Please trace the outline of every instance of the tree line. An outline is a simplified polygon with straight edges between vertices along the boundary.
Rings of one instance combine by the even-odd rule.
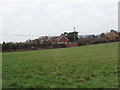
[[[57,42],[54,42],[53,44],[53,42],[55,39],[55,37],[52,37],[52,39],[49,39],[49,37],[47,36],[43,37],[41,37],[37,39],[32,40],[28,40],[25,42],[19,42],[15,43],[11,42],[4,42],[0,45],[2,45],[2,52],[20,51],[30,50],[49,49],[55,48],[66,47],[64,44],[57,44]],[[73,43],[73,42],[77,43],[78,46],[80,46],[92,44],[106,43],[109,42],[118,42],[120,39],[120,32],[119,32],[115,30],[111,30],[110,32],[106,33],[102,33],[99,35],[93,35],[86,37],[80,37],[79,39],[78,33],[80,32],[65,32],[60,35],[63,35],[69,39],[69,42]],[[53,40],[52,42],[51,40],[52,40]]]
[[[89,37],[79,38],[79,40],[77,42],[78,46],[80,46],[92,44],[106,43],[113,42],[118,42],[120,39],[120,32],[114,30],[110,30],[112,31],[106,33],[102,33],[99,35],[93,35]]]

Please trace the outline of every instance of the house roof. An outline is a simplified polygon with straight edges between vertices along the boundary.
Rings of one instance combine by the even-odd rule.
[[[59,37],[59,40],[63,37],[67,39],[67,41],[69,41],[68,38],[62,35]]]

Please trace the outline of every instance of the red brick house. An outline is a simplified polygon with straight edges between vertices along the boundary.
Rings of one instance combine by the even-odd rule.
[[[61,44],[65,44],[69,42],[68,38],[67,38],[64,36],[55,36],[57,37],[53,37],[49,38],[49,41],[53,42],[51,43]]]
[[[63,45],[67,47],[73,47],[78,45],[76,43],[72,43],[68,41],[70,40],[66,37],[64,36],[59,36],[55,37],[52,37],[50,40],[54,45],[55,43],[59,45]]]
[[[69,42],[68,38],[67,38],[64,36],[60,36],[58,40],[58,44],[67,44]]]

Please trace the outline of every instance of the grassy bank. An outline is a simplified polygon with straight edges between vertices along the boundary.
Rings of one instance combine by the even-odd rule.
[[[73,48],[75,47],[69,48],[58,49],[34,51],[22,52],[15,52],[3,53],[3,87],[8,88],[16,88],[14,87],[21,88],[28,88],[32,87],[39,88],[86,88],[108,88],[117,87],[118,83],[118,76],[117,78],[118,72],[117,68],[118,64],[118,43],[109,43],[108,47],[107,49],[107,44],[100,44],[84,46]]]

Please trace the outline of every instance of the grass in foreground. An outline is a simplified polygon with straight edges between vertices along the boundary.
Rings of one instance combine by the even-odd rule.
[[[106,44],[102,44],[94,45],[84,46],[73,48],[56,49],[50,50],[33,51],[25,52],[19,52],[3,53],[3,88],[54,88],[113,88],[118,87],[118,76],[117,78],[118,72],[117,68],[118,64],[118,43],[110,43],[108,49]]]

